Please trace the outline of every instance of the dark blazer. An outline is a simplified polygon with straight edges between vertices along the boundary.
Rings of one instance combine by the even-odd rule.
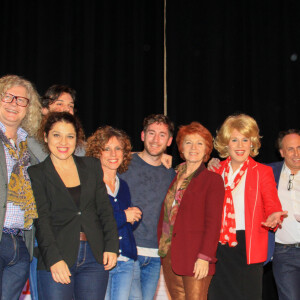
[[[275,247],[275,232],[271,230],[269,230],[268,237],[268,254],[266,262],[263,264],[267,264],[270,260],[271,261],[274,251]],[[279,161],[281,162],[276,162],[268,164],[268,166],[272,167],[272,168],[276,183],[276,187],[278,190],[278,186],[281,172],[284,162],[285,161]]]
[[[94,256],[99,263],[103,263],[103,252],[111,252],[118,253],[118,235],[117,228],[110,202],[107,196],[106,188],[103,181],[103,174],[100,161],[94,158],[73,156],[78,170],[81,185],[80,208],[77,207],[71,195],[56,171],[49,155],[45,161],[28,169],[36,201],[39,218],[36,223],[36,235],[39,250],[36,254],[38,261],[38,269],[45,269],[49,270],[52,265],[61,260],[65,261],[70,268],[75,263],[78,253],[80,240],[79,239],[80,231],[84,231],[86,235]]]
[[[179,275],[194,276],[193,269],[197,258],[201,258],[209,261],[209,271],[208,275],[213,275],[215,271],[216,251],[219,239],[220,233],[222,213],[224,198],[224,182],[220,175],[207,170],[203,163],[198,169],[188,186],[183,196],[176,218],[174,225],[170,251],[171,251],[171,262],[173,271]],[[158,226],[158,241],[162,233],[162,229],[164,213],[164,205],[163,203]],[[173,185],[177,177],[177,175],[171,184]]]

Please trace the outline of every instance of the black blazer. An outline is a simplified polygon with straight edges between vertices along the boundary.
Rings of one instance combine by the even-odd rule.
[[[72,197],[55,169],[49,156],[42,163],[29,167],[28,172],[30,176],[33,190],[36,201],[39,218],[36,222],[36,235],[39,251],[34,252],[38,259],[38,269],[45,269],[49,270],[52,265],[61,260],[65,261],[70,268],[73,265],[77,258],[80,243],[79,236],[82,227],[86,235],[94,256],[99,263],[103,264],[103,252],[111,252],[118,253],[119,248],[117,226],[113,214],[113,210],[108,197],[105,185],[103,181],[103,173],[99,159],[88,157],[81,157],[73,156],[78,170],[81,185],[80,208],[77,207]]]

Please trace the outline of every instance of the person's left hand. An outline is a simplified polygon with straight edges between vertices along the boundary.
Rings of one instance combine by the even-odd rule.
[[[265,222],[261,222],[261,224],[265,226],[273,229],[274,228],[278,225],[280,226],[282,223],[282,218],[286,217],[288,213],[287,211],[283,211],[281,212],[275,212],[268,216],[267,220]]]
[[[205,260],[201,259],[197,259],[195,263],[193,272],[194,274],[194,278],[198,280],[205,278],[207,276],[209,268],[209,262]]]
[[[112,252],[104,252],[103,255],[103,260],[104,268],[105,270],[109,270],[113,268],[113,266],[114,268],[117,262],[117,254]]]

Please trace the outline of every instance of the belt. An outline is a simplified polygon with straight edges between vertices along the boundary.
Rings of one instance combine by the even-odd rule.
[[[3,227],[3,228],[2,232],[7,234],[11,234],[17,236],[23,236],[23,230],[19,229],[9,228]]]
[[[87,238],[85,233],[84,232],[80,232],[80,241],[87,241]]]
[[[300,248],[300,243],[291,244],[287,244],[277,243],[278,242],[274,243],[281,246],[289,247],[298,248]]]

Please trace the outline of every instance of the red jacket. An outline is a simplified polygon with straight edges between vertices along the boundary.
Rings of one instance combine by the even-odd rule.
[[[221,221],[224,196],[224,184],[221,176],[207,170],[203,163],[196,172],[188,186],[183,196],[176,218],[173,230],[171,245],[171,262],[173,271],[179,275],[194,276],[193,271],[197,258],[201,258],[209,261],[209,271],[208,275],[213,275],[215,271],[216,251],[220,233]],[[158,240],[160,240],[164,213],[164,204],[163,204],[158,226]],[[172,187],[177,177],[177,175],[171,184]]]
[[[246,176],[245,187],[245,233],[246,241],[247,263],[248,264],[260,263],[266,261],[267,257],[268,241],[268,228],[266,228],[260,223],[265,221],[271,213],[282,211],[281,204],[279,200],[272,168],[268,166],[258,163],[249,157],[250,160]],[[216,171],[219,175],[223,173],[225,165],[224,161],[221,161],[221,167]]]

